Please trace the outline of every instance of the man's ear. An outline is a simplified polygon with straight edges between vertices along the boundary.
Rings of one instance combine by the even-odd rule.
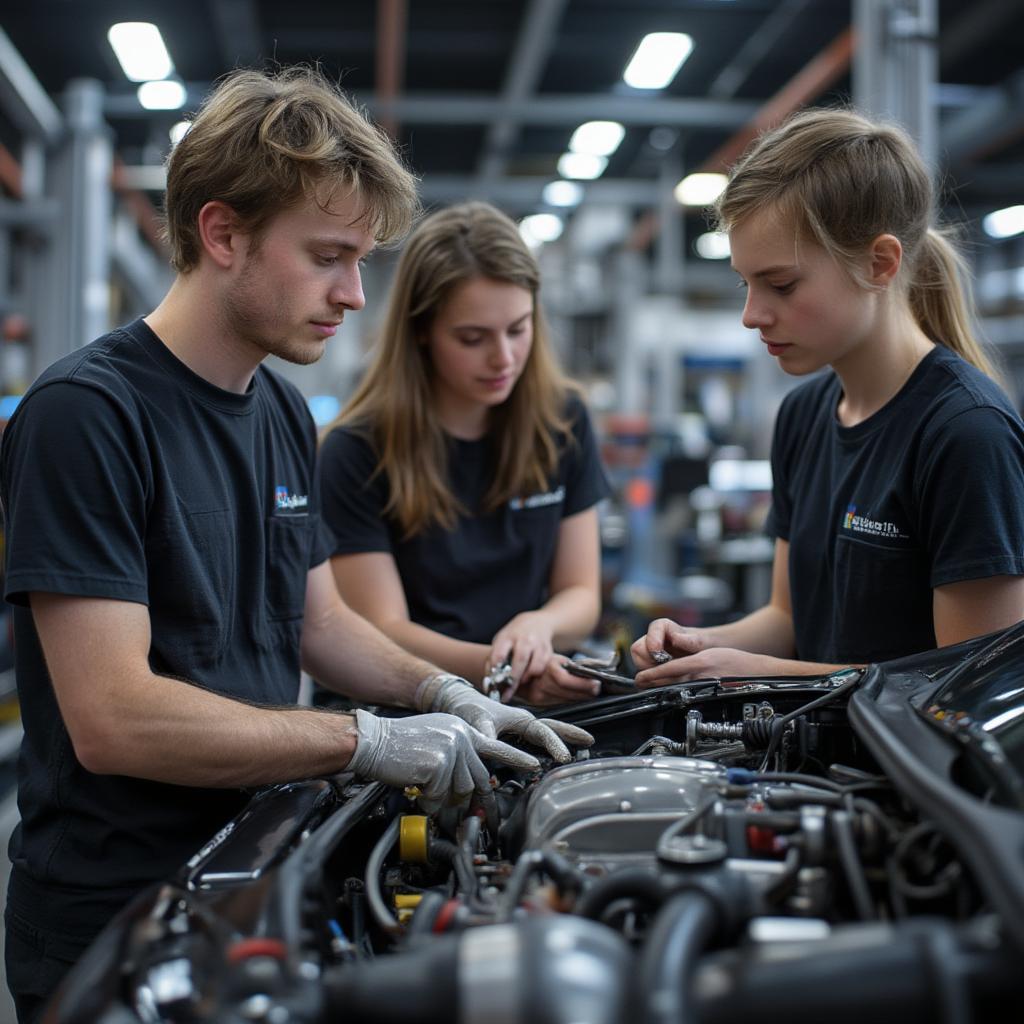
[[[239,229],[237,218],[232,208],[222,201],[209,201],[200,209],[197,220],[198,232],[203,250],[215,264],[224,269],[229,269],[238,259],[244,250],[244,235]]]
[[[902,246],[898,238],[893,235],[885,233],[876,237],[871,244],[869,253],[870,257],[870,268],[869,272],[871,283],[883,289],[891,284],[899,270],[902,262]]]

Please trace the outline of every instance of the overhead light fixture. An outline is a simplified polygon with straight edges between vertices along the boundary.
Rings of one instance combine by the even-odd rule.
[[[113,25],[108,31],[108,40],[127,78],[135,83],[163,79],[173,73],[174,67],[158,27],[152,23],[142,22],[124,22]]]
[[[179,109],[184,106],[187,96],[185,86],[180,82],[175,80],[145,81],[138,87],[137,94],[140,103],[144,109],[153,110],[168,110]]]
[[[590,121],[579,126],[573,133],[569,142],[569,152],[608,157],[614,153],[624,137],[625,129],[621,123],[610,121]]]
[[[598,178],[603,172],[608,162],[607,157],[581,153],[565,153],[560,158],[557,166],[559,174],[564,178],[590,180]]]
[[[663,89],[670,83],[693,49],[693,39],[685,33],[659,32],[646,35],[641,41],[623,73],[625,84],[638,89]]]
[[[541,213],[524,217],[519,225],[520,235],[528,246],[535,247],[544,243],[553,241],[560,237],[564,226],[562,220],[557,215],[548,213]]]
[[[707,232],[700,235],[695,242],[695,248],[698,255],[705,259],[714,260],[728,259],[731,253],[728,234],[724,232]]]
[[[1024,205],[1016,205],[995,211],[985,216],[982,223],[984,231],[992,238],[1000,239],[1010,237],[1024,232]]]
[[[686,206],[706,206],[714,203],[724,189],[728,180],[726,175],[718,173],[694,173],[684,177],[674,189],[674,196],[679,203]]]
[[[176,146],[184,137],[191,127],[191,121],[183,120],[175,123],[169,130],[169,135],[172,146]]]
[[[574,181],[560,180],[548,183],[544,188],[542,194],[543,201],[549,205],[561,207],[570,207],[575,206],[582,200],[584,192],[583,187]]]

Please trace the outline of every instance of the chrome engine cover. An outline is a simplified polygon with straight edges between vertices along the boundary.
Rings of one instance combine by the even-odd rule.
[[[712,786],[717,789],[725,779],[726,769],[718,764],[694,758],[654,756],[631,756],[594,759],[552,769],[531,794],[524,824],[526,848],[550,847],[577,863],[619,864],[650,861],[658,840],[666,828],[697,807]]]

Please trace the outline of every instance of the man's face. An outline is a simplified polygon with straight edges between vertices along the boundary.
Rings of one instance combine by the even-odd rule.
[[[255,243],[250,239],[239,270],[223,294],[227,328],[264,355],[271,354],[297,364],[312,364],[322,356],[328,339],[333,336],[347,311],[361,309],[365,303],[359,267],[374,246],[374,239],[360,219],[364,209],[357,196],[344,196],[332,200],[322,209],[310,198],[273,216]]]

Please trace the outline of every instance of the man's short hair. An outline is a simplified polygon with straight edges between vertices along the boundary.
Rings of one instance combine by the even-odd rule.
[[[319,70],[295,66],[272,74],[246,69],[229,73],[204,101],[184,138],[173,149],[168,160],[165,205],[165,229],[174,269],[184,274],[198,266],[201,248],[198,230],[198,213],[207,202],[219,200],[232,208],[243,230],[258,237],[263,227],[279,212],[309,197],[326,204],[340,190],[356,193],[364,205],[366,225],[378,243],[384,244],[406,234],[418,208],[415,178],[404,166],[387,134],[371,123]]]

